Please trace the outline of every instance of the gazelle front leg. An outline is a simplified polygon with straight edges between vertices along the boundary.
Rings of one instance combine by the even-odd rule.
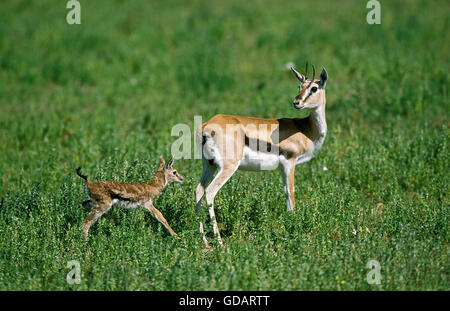
[[[286,160],[281,162],[282,166],[282,174],[284,187],[284,191],[286,196],[287,211],[293,211],[295,214],[295,202],[294,191],[295,191],[294,187],[294,183],[295,161]]]
[[[234,162],[228,161],[225,165],[225,162],[217,174],[214,179],[211,183],[206,189],[206,200],[209,211],[210,218],[213,224],[213,231],[218,240],[219,245],[223,247],[222,239],[221,239],[216,219],[214,209],[214,198],[218,192],[228,180],[235,172],[238,168],[239,162]]]
[[[169,231],[171,235],[178,239],[180,239],[177,234],[173,231],[160,211],[154,207],[154,205],[150,202],[146,202],[144,205],[144,207],[156,217],[159,222],[163,224],[165,228]]]

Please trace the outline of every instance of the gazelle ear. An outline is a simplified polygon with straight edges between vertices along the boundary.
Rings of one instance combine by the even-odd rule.
[[[319,84],[321,89],[325,89],[328,77],[328,76],[327,72],[325,68],[323,68],[320,76],[320,80]]]
[[[162,155],[159,157],[159,169],[162,169],[165,165],[165,161]]]
[[[305,78],[302,74],[298,72],[292,67],[290,68],[291,70],[294,74],[300,81],[301,82],[303,83],[305,79]]]
[[[165,167],[167,169],[173,166],[174,160],[173,155],[170,161],[169,161]]]

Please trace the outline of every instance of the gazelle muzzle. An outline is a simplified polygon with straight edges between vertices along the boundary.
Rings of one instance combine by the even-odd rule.
[[[299,109],[297,110],[301,110],[305,108],[304,102],[300,97],[300,95],[299,95],[294,99],[293,104],[294,108]]]

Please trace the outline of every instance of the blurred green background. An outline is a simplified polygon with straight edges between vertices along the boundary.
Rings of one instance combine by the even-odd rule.
[[[92,289],[151,290],[448,290],[449,237],[448,154],[449,21],[450,5],[448,1],[381,1],[381,25],[368,25],[366,1],[81,1],[81,25],[66,24],[66,1],[5,1],[0,2],[0,144],[3,148],[0,159],[0,289],[81,290]],[[201,160],[178,160],[175,166],[188,179],[181,185],[170,185],[155,203],[182,240],[174,241],[152,216],[143,211],[111,210],[117,221],[102,219],[91,229],[91,256],[82,240],[81,223],[88,213],[79,203],[88,198],[82,181],[73,172],[80,165],[90,178],[129,181],[147,181],[156,170],[158,155],[170,156],[172,126],[183,123],[193,126],[194,115],[201,115],[204,121],[218,113],[274,118],[307,116],[292,108],[292,99],[297,93],[298,82],[285,67],[291,61],[302,71],[306,61],[327,69],[327,139],[314,160],[296,168],[296,216],[287,213],[279,172],[236,173],[216,197],[216,213],[226,248],[205,251],[200,243],[193,191],[201,175]],[[380,261],[382,280],[380,286],[366,283],[366,262],[372,259]],[[79,260],[83,277],[80,286],[66,283],[67,261]],[[200,217],[207,218],[205,209]]]

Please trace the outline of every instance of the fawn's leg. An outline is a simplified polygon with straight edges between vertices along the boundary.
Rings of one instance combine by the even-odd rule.
[[[85,241],[88,241],[88,233],[90,228],[97,220],[97,219],[111,207],[111,200],[108,200],[104,199],[106,200],[96,201],[98,200],[93,201],[93,208],[89,215],[88,216],[84,221],[82,225],[83,230],[83,234]]]
[[[145,208],[155,216],[159,222],[163,224],[165,227],[170,233],[170,234],[178,239],[179,239],[178,235],[173,231],[160,211],[154,207],[154,206],[151,202],[147,202],[143,204]]]

